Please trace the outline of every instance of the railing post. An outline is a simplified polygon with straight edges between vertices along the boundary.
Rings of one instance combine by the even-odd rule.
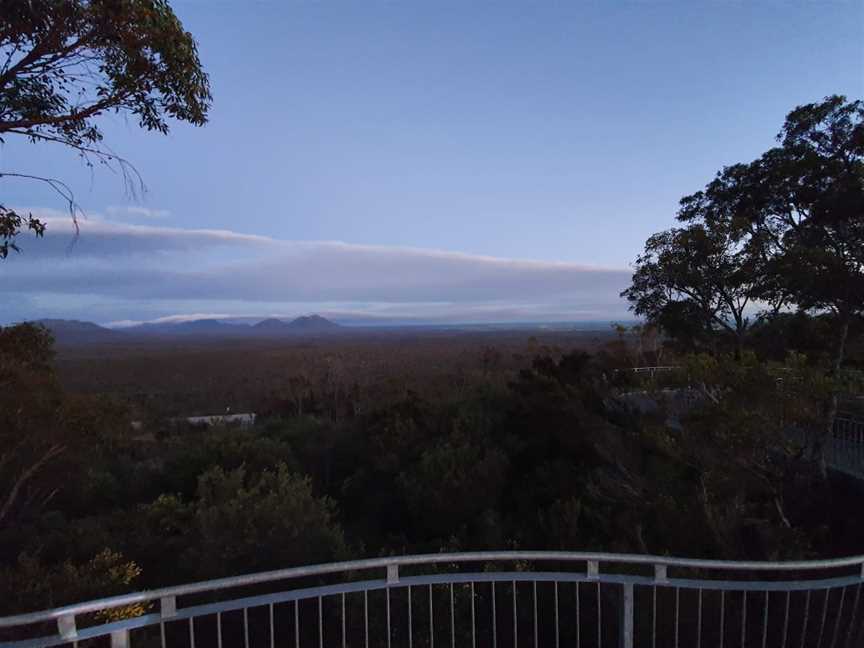
[[[59,635],[65,639],[75,639],[77,636],[76,620],[74,614],[72,615],[68,615],[60,616],[57,621]]]
[[[398,564],[387,564],[387,572],[386,581],[388,585],[392,585],[399,582],[399,568]]]
[[[599,577],[599,561],[589,560],[587,563],[587,573],[586,575],[588,580],[597,580]]]
[[[634,587],[632,583],[626,583],[622,585],[622,601],[620,609],[621,618],[619,623],[620,633],[620,648],[634,648]]]
[[[176,606],[176,596],[168,596],[160,599],[160,615],[163,619],[175,617],[177,613]]]
[[[130,648],[129,637],[129,630],[121,630],[110,633],[110,644],[111,648]]]

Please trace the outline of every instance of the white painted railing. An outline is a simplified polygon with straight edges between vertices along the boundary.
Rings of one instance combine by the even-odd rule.
[[[820,646],[846,648],[862,646],[862,595],[864,556],[809,562],[733,562],[653,556],[539,551],[535,552],[482,552],[393,557],[294,568],[129,594],[45,611],[0,618],[0,629],[9,639],[2,646],[94,645],[94,640],[119,648],[130,646],[218,646],[268,647],[441,646],[544,646],[617,647],[764,646]],[[136,605],[137,615],[110,622],[111,614],[126,611]]]

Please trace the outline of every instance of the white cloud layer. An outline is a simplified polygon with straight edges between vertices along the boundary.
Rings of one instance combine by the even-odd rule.
[[[559,319],[594,319],[619,316],[627,310],[617,294],[629,283],[629,270],[591,267],[577,264],[508,259],[416,248],[361,245],[338,242],[293,242],[223,230],[191,230],[161,226],[124,224],[94,216],[82,221],[78,237],[69,218],[44,210],[30,210],[47,220],[48,228],[44,240],[21,239],[23,253],[3,262],[4,281],[0,283],[0,304],[31,303],[35,299],[49,310],[52,298],[68,307],[72,295],[81,301],[98,300],[107,319],[154,319],[169,314],[188,313],[194,304],[209,312],[245,314],[252,309],[263,314],[301,303],[307,309],[341,311],[385,317],[388,311],[401,317],[462,318],[491,321],[544,318],[557,314]],[[111,302],[118,304],[117,316],[109,315]],[[236,313],[238,303],[245,313]]]
[[[115,220],[136,220],[140,219],[149,220],[160,220],[170,217],[170,210],[152,209],[141,206],[119,206],[113,205],[107,207],[105,211],[108,217]]]

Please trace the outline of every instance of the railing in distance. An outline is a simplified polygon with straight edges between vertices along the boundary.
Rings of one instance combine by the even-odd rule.
[[[661,646],[720,645],[765,646],[768,638],[778,645],[852,647],[864,641],[862,587],[864,583],[864,556],[809,562],[731,562],[634,555],[544,552],[482,552],[393,557],[292,568],[136,593],[0,619],[5,646],[25,647],[67,645],[98,639],[117,648],[133,644],[171,646],[361,646],[512,646]],[[112,621],[109,612],[139,606],[139,616]]]

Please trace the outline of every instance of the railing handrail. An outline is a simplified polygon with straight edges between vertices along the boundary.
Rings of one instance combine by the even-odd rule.
[[[599,552],[525,551],[478,551],[459,553],[445,553],[384,557],[302,566],[210,580],[120,595],[36,612],[0,617],[0,628],[28,625],[60,618],[153,601],[166,598],[253,585],[268,582],[343,572],[358,571],[393,566],[397,567],[426,564],[513,561],[556,561],[605,563],[705,569],[724,571],[809,571],[856,566],[860,566],[864,578],[864,555],[822,560],[773,562],[769,561],[736,561],[682,558],[640,554],[619,554]]]

